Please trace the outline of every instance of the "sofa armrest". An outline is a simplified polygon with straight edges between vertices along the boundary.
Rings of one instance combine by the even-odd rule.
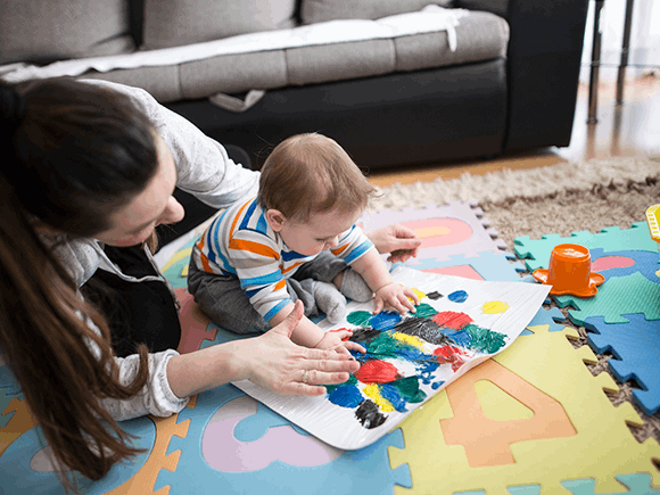
[[[458,0],[456,6],[473,10],[486,10],[502,16],[508,21],[511,33],[507,55],[507,72],[509,92],[508,119],[508,133],[503,151],[512,151],[554,145],[565,146],[569,145],[574,116],[587,13],[588,0]]]

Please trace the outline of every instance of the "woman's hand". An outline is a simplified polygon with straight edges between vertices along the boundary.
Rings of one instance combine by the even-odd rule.
[[[247,372],[247,379],[262,387],[280,394],[314,396],[326,393],[325,387],[318,385],[329,384],[339,384],[348,380],[349,374],[358,370],[361,365],[348,353],[339,353],[332,350],[312,349],[296,345],[289,338],[303,316],[303,304],[297,301],[294,308],[284,321],[259,337],[238,341],[247,344],[241,347],[236,358],[241,361]]]
[[[411,257],[416,257],[422,241],[418,238],[414,231],[400,224],[394,224],[377,230],[365,233],[374,244],[380,254],[391,253],[387,260],[393,263],[404,262]]]

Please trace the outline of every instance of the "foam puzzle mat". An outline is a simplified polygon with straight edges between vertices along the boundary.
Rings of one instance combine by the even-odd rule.
[[[660,446],[653,438],[639,444],[627,427],[643,421],[628,402],[614,408],[606,393],[618,391],[617,383],[605,372],[595,378],[584,364],[597,360],[592,350],[612,349],[611,368],[618,380],[636,380],[641,387],[638,401],[653,409],[658,390],[657,374],[639,363],[657,355],[638,334],[658,329],[658,308],[638,305],[607,307],[566,300],[577,306],[568,313],[591,329],[589,345],[575,349],[568,340],[578,337],[572,328],[563,326],[564,316],[557,308],[542,308],[514,344],[436,395],[380,440],[360,450],[344,451],[325,445],[230,384],[195,396],[179,414],[166,418],[147,417],[120,423],[147,452],[115,468],[96,484],[80,478],[81,494],[198,494],[203,493],[286,494],[386,494],[523,495],[660,494],[660,473],[652,461],[660,458]],[[369,229],[397,222],[408,224],[427,242],[410,268],[483,280],[520,280],[525,267],[504,251],[480,212],[472,204],[454,203],[443,207],[364,215],[362,224]],[[48,461],[48,451],[12,378],[0,360],[0,493],[63,494]],[[612,281],[633,277],[626,287],[657,286],[658,245],[647,243],[641,223],[628,231],[606,228],[605,235],[582,233],[569,241],[589,246],[595,264],[607,278],[602,289],[624,290]],[[211,323],[198,309],[184,287],[192,241],[173,254],[162,268],[180,296],[183,333],[180,349],[183,353],[218,344],[237,337]],[[556,238],[518,239],[516,251],[529,270],[547,265],[552,244],[566,241]],[[645,255],[654,251],[655,260]]]
[[[568,239],[555,235],[548,235],[534,241],[522,236],[515,240],[515,251],[524,261],[530,271],[547,266],[552,248],[558,244],[566,242],[577,243],[589,248],[592,262],[592,270],[600,273],[606,278],[596,297],[588,299],[571,296],[552,296],[561,307],[570,306],[569,317],[576,325],[583,326],[590,332],[588,339],[590,346],[599,353],[610,351],[614,356],[607,365],[619,382],[632,381],[640,388],[633,391],[633,399],[646,414],[652,415],[660,411],[660,373],[658,365],[660,361],[660,267],[657,243],[652,238],[646,222],[637,222],[630,229],[608,228],[598,233],[574,232]]]

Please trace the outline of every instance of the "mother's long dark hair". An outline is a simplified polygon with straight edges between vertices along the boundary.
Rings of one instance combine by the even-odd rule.
[[[113,357],[108,326],[102,314],[79,296],[78,288],[67,269],[58,262],[39,234],[43,229],[65,233],[69,238],[90,237],[108,228],[109,215],[145,188],[156,171],[158,162],[153,128],[127,97],[104,88],[67,79],[34,82],[19,91],[0,83],[0,120],[5,122],[0,140],[1,157],[0,172],[0,351],[20,385],[33,417],[41,427],[54,453],[61,480],[68,489],[74,487],[65,469],[75,469],[91,479],[102,478],[114,463],[138,452],[127,443],[128,437],[98,401],[104,398],[129,399],[144,387],[148,372],[146,347],[140,347],[140,370],[132,384],[122,385],[118,380],[118,369]],[[100,329],[100,336],[90,328],[90,321]],[[95,342],[100,352],[96,353],[88,344]]]

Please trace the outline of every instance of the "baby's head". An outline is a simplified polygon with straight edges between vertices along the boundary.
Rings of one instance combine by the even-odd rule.
[[[320,230],[323,237],[318,237],[318,240],[337,236],[333,231],[351,221],[347,228],[362,214],[375,190],[343,148],[330,138],[316,133],[294,135],[285,140],[276,147],[267,159],[261,171],[260,186],[258,199],[259,203],[267,212],[267,217],[272,228],[279,232],[282,226],[286,223],[310,227],[310,230]],[[291,244],[292,239],[286,240],[287,229],[281,233],[288,246],[302,253]],[[330,220],[336,217],[337,221],[330,229]]]

